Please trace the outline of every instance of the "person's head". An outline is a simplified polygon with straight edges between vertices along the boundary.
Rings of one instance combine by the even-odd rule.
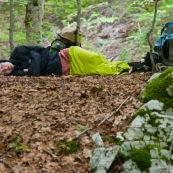
[[[8,75],[13,71],[14,67],[14,65],[10,62],[1,62],[0,65],[0,75]]]

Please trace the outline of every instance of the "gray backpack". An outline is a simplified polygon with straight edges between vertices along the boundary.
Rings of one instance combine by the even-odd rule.
[[[161,35],[156,41],[154,45],[154,51],[158,53],[158,55],[162,58],[162,62],[166,65],[169,66],[173,66],[173,22],[168,22],[168,24],[167,22],[161,31]]]

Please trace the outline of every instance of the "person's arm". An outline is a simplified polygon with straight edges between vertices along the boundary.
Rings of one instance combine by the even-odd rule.
[[[31,76],[39,76],[40,74],[40,70],[41,58],[40,54],[34,51],[31,51],[30,54],[31,58],[31,62],[29,67],[28,70],[28,75]]]
[[[23,66],[15,66],[15,67],[11,74],[9,75],[20,76],[27,76],[25,75],[32,76],[39,76],[40,74],[40,67],[41,59],[40,54],[36,53],[38,52],[32,51],[30,53],[31,61],[29,67],[26,68],[25,66],[21,67]]]
[[[50,58],[50,54],[49,49],[41,46],[29,46],[25,47],[27,48],[31,51],[29,52],[34,51],[40,54],[41,59],[40,66],[40,71],[44,70],[47,65],[48,62]]]
[[[28,71],[20,70],[16,70],[14,69],[10,74],[10,75],[15,76],[27,76],[28,75]]]

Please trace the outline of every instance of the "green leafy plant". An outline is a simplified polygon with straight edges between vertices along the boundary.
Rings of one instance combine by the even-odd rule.
[[[28,146],[24,145],[21,145],[21,137],[19,136],[14,136],[13,138],[13,142],[12,142],[8,144],[11,148],[12,146],[12,148],[14,152],[18,153],[25,149],[28,149]]]

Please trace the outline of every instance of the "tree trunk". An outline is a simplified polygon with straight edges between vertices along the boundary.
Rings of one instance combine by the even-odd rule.
[[[10,48],[10,52],[12,52],[14,48],[13,31],[14,33],[14,15],[13,4],[13,0],[10,0],[10,27],[9,32],[10,30],[9,36]]]
[[[28,45],[40,45],[42,42],[42,27],[43,23],[44,9],[44,0],[29,0],[27,5],[26,8],[25,24],[26,32],[26,37]]]
[[[80,25],[81,9],[81,5],[80,0],[77,0],[77,10],[78,8],[77,15],[77,29],[76,33],[77,31],[76,35],[76,39],[75,42],[76,40],[76,45],[79,46],[80,46],[79,39]]]

